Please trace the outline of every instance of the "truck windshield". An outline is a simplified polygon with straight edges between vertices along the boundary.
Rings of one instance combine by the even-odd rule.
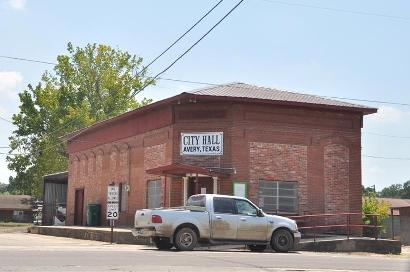
[[[187,206],[192,206],[205,207],[206,201],[206,199],[204,195],[196,195],[188,198],[187,202]]]

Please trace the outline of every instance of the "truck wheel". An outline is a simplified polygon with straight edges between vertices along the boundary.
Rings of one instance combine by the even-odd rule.
[[[182,228],[176,233],[174,241],[175,245],[175,247],[179,250],[184,251],[188,251],[193,250],[197,243],[198,238],[196,233],[193,229],[186,227],[187,228]]]
[[[155,237],[154,236],[153,241],[156,247],[160,250],[168,250],[172,248],[173,246],[172,242],[171,244],[169,238],[159,237]]]
[[[287,252],[292,249],[293,245],[293,237],[291,233],[288,230],[284,229],[280,229],[276,231],[273,234],[271,241],[271,247],[277,252]]]
[[[249,250],[253,252],[263,252],[266,248],[268,246],[264,245],[248,245]]]

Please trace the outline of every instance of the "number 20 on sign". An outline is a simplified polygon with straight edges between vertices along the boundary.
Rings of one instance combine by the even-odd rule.
[[[118,220],[119,216],[119,207],[118,203],[108,203],[107,206],[107,217],[105,217],[109,220]]]

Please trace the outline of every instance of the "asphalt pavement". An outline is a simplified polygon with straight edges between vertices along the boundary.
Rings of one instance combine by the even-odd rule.
[[[151,247],[132,245],[112,245],[102,242],[82,240],[22,233],[1,233],[0,238],[0,271],[129,271],[193,271],[197,272],[204,271],[239,271],[282,271],[290,272],[311,271],[406,271],[410,271],[410,259],[406,256],[388,256],[372,254],[356,254],[297,252],[284,254],[276,253],[255,253],[235,249],[231,250],[225,249],[198,250],[190,252],[179,252],[175,250],[167,251],[159,251]]]

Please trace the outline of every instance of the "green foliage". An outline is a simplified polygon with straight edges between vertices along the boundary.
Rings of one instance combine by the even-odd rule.
[[[17,127],[10,139],[11,152],[20,154],[7,156],[9,170],[13,170],[17,173],[15,178],[10,178],[9,192],[32,195],[40,197],[42,178],[45,174],[67,170],[67,157],[65,153],[65,143],[61,142],[60,137],[76,130],[86,127],[93,123],[136,108],[152,102],[146,98],[139,102],[132,97],[132,93],[146,84],[153,84],[152,80],[145,77],[146,72],[142,67],[142,59],[106,45],[89,44],[83,48],[74,47],[70,42],[67,47],[68,55],[61,55],[57,57],[58,62],[53,72],[46,71],[43,75],[40,82],[35,86],[30,85],[19,94],[20,101],[19,112],[13,116],[13,122]],[[138,76],[134,75],[139,70]]]
[[[406,182],[403,185],[403,189],[401,195],[402,198],[410,199],[410,180]]]
[[[362,184],[362,195],[367,196],[373,193],[376,193],[375,188],[373,186],[369,187],[364,187]]]
[[[4,194],[8,194],[8,184],[0,183],[0,195]]]
[[[403,188],[404,187],[400,184],[393,184],[383,189],[382,190],[380,193],[380,197],[381,197],[400,198],[402,194]]]
[[[389,210],[389,204],[384,201],[378,200],[376,197],[376,193],[370,193],[369,195],[365,196],[364,196],[362,204],[362,212],[365,214],[377,214],[377,225],[381,225],[381,222],[386,219],[389,215],[390,208]],[[363,220],[364,224],[372,225],[375,223],[374,220],[375,217],[367,215],[364,215]]]

